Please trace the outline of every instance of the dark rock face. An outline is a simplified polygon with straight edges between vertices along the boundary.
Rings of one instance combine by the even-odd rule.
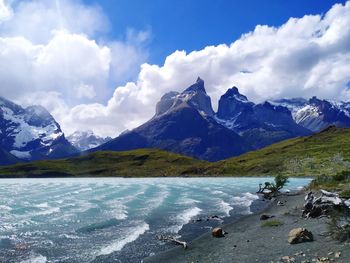
[[[235,87],[230,89],[220,98],[218,112],[216,116],[217,121],[228,128],[238,133],[244,137],[256,148],[260,148],[273,143],[289,138],[310,134],[311,132],[303,127],[295,123],[289,110],[282,106],[275,106],[268,102],[260,104],[255,104],[239,93],[237,88]]]
[[[20,106],[3,98],[0,98],[0,147],[2,150],[2,154],[10,158],[10,164],[19,160],[23,160],[27,161],[45,159],[64,157],[77,152],[75,148],[66,140],[58,124],[46,109],[40,106],[31,106],[24,109]]]
[[[237,87],[233,87],[233,88],[227,90],[227,92],[223,95],[221,97],[219,101],[219,105],[217,115],[218,118],[223,119],[230,119],[239,114],[243,112],[250,112],[250,111],[254,104],[251,102],[249,102],[246,96],[240,94]]]
[[[223,159],[240,154],[253,148],[243,138],[233,131],[228,129],[217,122],[213,117],[213,112],[210,99],[204,88],[204,82],[199,78],[196,83],[188,88],[183,93],[169,93],[163,96],[161,100],[157,105],[156,115],[149,121],[137,128],[93,150],[128,150],[140,148],[157,148],[190,156],[205,160],[214,161]]]
[[[12,155],[8,152],[0,147],[0,165],[7,165],[14,164],[18,162],[20,161],[13,155]]]

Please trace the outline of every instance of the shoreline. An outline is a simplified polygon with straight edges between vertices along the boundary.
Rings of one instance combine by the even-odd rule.
[[[325,235],[327,231],[327,218],[321,218],[309,219],[301,218],[301,211],[304,200],[304,195],[301,191],[297,193],[285,194],[278,196],[275,200],[271,200],[267,207],[254,214],[244,216],[238,219],[221,226],[228,234],[221,238],[213,238],[210,231],[189,242],[186,250],[181,247],[176,247],[150,257],[145,258],[142,262],[146,263],[167,262],[185,262],[201,263],[210,262],[235,262],[239,263],[246,262],[316,262],[318,257],[332,258],[336,252],[341,252],[341,258],[333,258],[334,262],[349,262],[350,258],[350,248],[349,243],[342,243],[333,240]],[[301,227],[306,228],[312,232],[315,240],[311,242],[292,245],[287,242],[288,233],[291,229]],[[262,227],[261,223],[267,221],[261,221],[260,217],[263,213],[276,216],[271,220],[278,220],[284,224],[280,226]],[[277,206],[278,201],[284,202],[285,206]],[[329,261],[318,261],[321,262],[331,262]]]

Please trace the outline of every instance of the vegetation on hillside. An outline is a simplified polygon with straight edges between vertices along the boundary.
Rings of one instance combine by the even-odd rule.
[[[0,177],[33,177],[82,176],[114,176],[137,177],[162,176],[181,176],[185,175],[194,176],[271,176],[279,175],[288,176],[305,176],[326,177],[333,176],[343,171],[350,170],[350,129],[330,127],[320,133],[305,137],[300,137],[280,142],[256,151],[249,152],[240,156],[213,163],[198,160],[188,157],[155,149],[143,149],[120,152],[104,151],[88,154],[73,158],[25,163],[10,166],[0,167]]]
[[[215,163],[211,168],[212,174],[225,174],[237,176],[240,175],[272,175],[281,174],[289,176],[306,176],[333,175],[337,173],[350,168],[350,129],[330,127],[329,128],[317,134],[305,137],[300,137],[287,140],[277,143],[256,151],[249,152],[238,157],[232,158]]]
[[[141,149],[132,151],[116,152],[102,151],[67,159],[40,161],[35,162],[18,164],[5,167],[0,167],[0,177],[55,177],[86,176],[97,177],[101,176],[108,177],[114,176],[127,177],[142,177],[165,176],[176,176],[190,174],[199,174],[204,171],[199,170],[206,165],[206,162],[197,160],[191,158],[176,154],[154,149]]]

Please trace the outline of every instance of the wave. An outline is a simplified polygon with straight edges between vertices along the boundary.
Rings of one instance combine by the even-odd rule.
[[[147,223],[143,222],[142,224],[131,231],[129,232],[130,234],[122,239],[118,240],[103,248],[102,248],[98,254],[98,256],[103,255],[108,255],[114,252],[116,252],[122,250],[125,245],[132,242],[136,240],[143,234],[147,231],[149,230],[149,226]]]
[[[60,212],[60,208],[58,207],[52,207],[54,208],[47,209],[45,210],[34,214],[34,216],[46,215],[50,215],[51,214]]]
[[[11,211],[12,209],[12,208],[6,205],[0,205],[0,211]]]
[[[22,263],[45,263],[47,262],[47,258],[45,256],[38,254],[34,255],[33,254],[30,258],[23,261],[20,262]]]
[[[226,216],[230,216],[230,211],[234,208],[231,205],[223,200],[220,200],[218,205],[220,209],[223,213],[225,213]]]
[[[233,203],[235,206],[244,207],[246,208],[246,214],[250,214],[252,213],[250,209],[251,204],[256,200],[260,198],[259,197],[258,195],[247,192],[248,193],[243,194],[243,196],[233,197]]]
[[[192,208],[185,210],[181,214],[176,217],[176,223],[178,223],[174,226],[169,227],[168,230],[169,231],[173,233],[177,233],[182,229],[185,224],[189,223],[192,218],[198,215],[199,215],[202,210],[203,209],[201,209],[197,207],[192,207]]]

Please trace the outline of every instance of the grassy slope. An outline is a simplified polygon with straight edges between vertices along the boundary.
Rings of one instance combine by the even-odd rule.
[[[197,175],[255,176],[283,174],[291,176],[303,176],[332,175],[340,171],[350,169],[350,129],[336,128],[332,127],[322,132],[311,136],[291,139],[267,147],[257,151],[247,153],[237,157],[214,163],[210,163],[155,149],[143,149],[121,152],[98,152],[74,158],[19,164],[0,168],[0,177],[15,176],[19,177],[81,176],[125,176],[138,177],[161,176]]]
[[[93,153],[73,158],[56,160],[40,161],[29,163],[25,163],[4,167],[0,167],[0,177],[29,177],[86,176],[130,176],[137,177],[160,176],[174,176],[178,175],[199,173],[201,172],[196,170],[206,165],[206,162],[200,161],[187,157],[154,149],[141,149],[137,150],[120,152],[110,152],[106,151]]]
[[[282,174],[296,176],[313,176],[325,174],[332,174],[350,168],[350,129],[331,127],[319,133],[306,137],[302,137],[291,139],[278,143],[272,145],[262,149],[244,154],[240,156],[222,161],[217,163],[210,169],[212,173],[217,174],[245,175]]]

